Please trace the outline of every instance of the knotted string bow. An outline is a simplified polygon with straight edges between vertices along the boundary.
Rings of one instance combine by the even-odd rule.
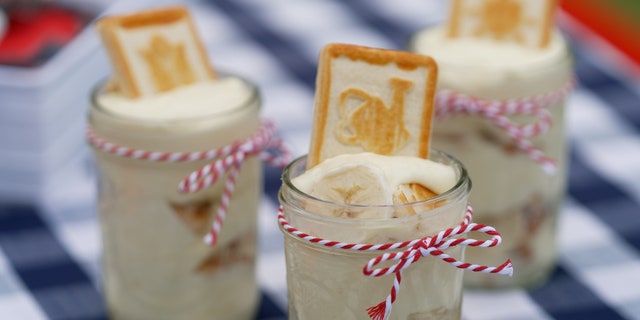
[[[513,268],[510,259],[497,267],[483,266],[459,261],[442,251],[450,247],[461,246],[486,247],[493,247],[499,245],[502,240],[501,236],[495,228],[481,224],[471,223],[473,210],[468,204],[464,219],[459,226],[441,231],[437,235],[409,241],[385,244],[353,244],[324,239],[307,234],[290,225],[284,216],[282,206],[279,210],[278,220],[283,230],[303,240],[319,245],[346,250],[369,251],[378,251],[402,249],[406,249],[405,251],[385,253],[370,260],[363,268],[363,274],[372,277],[394,274],[394,282],[389,294],[384,301],[366,310],[371,319],[376,320],[386,319],[391,312],[392,304],[396,301],[396,297],[399,290],[403,271],[422,257],[433,256],[442,260],[458,268],[475,272],[500,274],[512,276]],[[479,240],[454,237],[473,231],[482,233],[492,236],[487,240]],[[387,261],[398,261],[395,265],[383,268],[375,269],[374,266]]]
[[[548,157],[528,139],[547,132],[552,123],[552,116],[547,108],[563,100],[572,91],[576,84],[573,78],[556,91],[530,97],[508,100],[485,100],[449,90],[440,90],[436,95],[435,103],[436,107],[435,115],[438,120],[457,114],[478,115],[487,119],[497,127],[503,130],[513,141],[516,147],[540,165],[547,174],[553,174],[557,169],[556,161]],[[508,118],[514,115],[534,116],[537,120],[533,124],[519,125]]]
[[[94,146],[102,151],[123,157],[158,162],[186,162],[217,159],[215,161],[191,173],[179,183],[178,190],[183,193],[193,193],[210,186],[226,173],[228,173],[220,203],[212,227],[204,239],[207,244],[215,245],[223,223],[226,217],[231,196],[235,188],[236,180],[242,165],[247,158],[253,156],[259,156],[264,161],[272,165],[282,167],[289,163],[291,159],[291,155],[283,145],[282,140],[276,136],[276,128],[273,122],[266,120],[262,120],[258,129],[254,135],[244,140],[238,141],[218,149],[192,152],[161,152],[140,150],[116,145],[102,139],[95,134],[90,126],[87,127],[86,135],[89,142]]]

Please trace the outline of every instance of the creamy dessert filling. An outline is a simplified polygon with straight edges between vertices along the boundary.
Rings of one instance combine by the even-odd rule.
[[[321,199],[341,203],[364,205],[389,205],[394,204],[393,195],[400,191],[403,185],[417,183],[439,194],[451,189],[456,181],[455,171],[449,166],[426,159],[408,156],[388,156],[365,152],[354,154],[343,154],[328,159],[315,166],[293,180],[294,185],[304,192]]]
[[[107,110],[115,114],[134,119],[176,121],[198,117],[204,117],[230,111],[246,103],[252,92],[252,88],[248,86],[246,82],[236,77],[225,77],[214,80],[204,81],[176,88],[161,94],[132,99],[125,96],[119,92],[106,92],[98,96],[98,103]]]

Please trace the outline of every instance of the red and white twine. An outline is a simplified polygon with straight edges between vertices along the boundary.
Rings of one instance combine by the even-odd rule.
[[[231,197],[234,191],[237,177],[243,163],[248,157],[257,156],[269,164],[281,167],[286,166],[291,160],[291,155],[283,145],[282,140],[276,136],[276,128],[273,122],[267,120],[263,120],[254,135],[245,140],[238,141],[218,149],[190,152],[161,152],[141,150],[117,145],[104,140],[96,135],[90,126],[87,127],[86,134],[89,143],[98,149],[108,153],[127,158],[157,162],[189,162],[207,160],[216,160],[202,168],[191,173],[179,183],[178,190],[183,193],[193,193],[210,186],[226,173],[228,174],[225,183],[219,206],[213,223],[209,233],[205,236],[204,240],[207,244],[215,245],[227,213]],[[276,150],[273,154],[268,150]]]
[[[402,271],[422,257],[433,256],[446,262],[457,268],[475,272],[499,274],[512,276],[513,272],[512,262],[508,260],[496,267],[485,266],[459,261],[442,251],[450,247],[461,246],[484,247],[493,247],[499,245],[502,240],[501,236],[495,228],[482,224],[472,223],[472,207],[468,205],[464,220],[458,226],[444,230],[435,235],[408,241],[384,244],[361,244],[345,243],[316,237],[303,232],[290,225],[284,216],[283,207],[279,209],[278,219],[279,223],[285,231],[305,241],[327,247],[349,250],[362,251],[382,251],[402,249],[407,250],[397,252],[385,253],[370,260],[363,268],[363,274],[372,277],[394,274],[394,282],[389,294],[384,301],[367,309],[368,316],[374,320],[382,320],[387,318],[399,292],[402,275]],[[486,234],[492,237],[487,240],[480,240],[454,237],[475,231]],[[399,261],[392,266],[376,269],[375,266],[386,261]]]
[[[458,114],[482,116],[504,131],[514,142],[517,148],[522,151],[539,164],[546,173],[553,174],[557,168],[556,161],[548,157],[528,139],[547,132],[552,123],[552,116],[547,108],[565,99],[575,87],[575,79],[571,79],[557,91],[530,97],[507,100],[485,100],[449,90],[442,90],[437,93],[435,101],[436,105],[435,117],[439,119]],[[513,115],[535,116],[538,120],[532,124],[519,125],[507,118]]]

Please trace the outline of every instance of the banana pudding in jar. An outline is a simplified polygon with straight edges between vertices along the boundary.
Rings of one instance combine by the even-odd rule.
[[[256,277],[256,225],[258,202],[261,196],[262,176],[260,159],[252,153],[238,154],[237,148],[227,148],[250,140],[260,129],[260,99],[256,86],[238,77],[218,74],[210,67],[186,9],[181,7],[170,7],[99,19],[96,25],[114,66],[114,74],[108,83],[101,83],[93,93],[89,117],[90,127],[89,140],[93,147],[99,176],[99,213],[103,244],[103,284],[110,319],[217,319],[240,320],[253,319],[257,311],[259,293]],[[198,169],[224,157],[236,157],[231,166],[220,172],[214,182]],[[193,171],[203,175],[201,182],[187,179]],[[228,189],[229,184],[236,186],[231,195]]]
[[[451,14],[447,24],[419,31],[411,38],[410,51],[432,56],[438,63],[439,73],[433,141],[433,146],[454,156],[464,163],[474,184],[474,192],[471,196],[476,221],[494,226],[503,233],[504,241],[500,247],[484,250],[467,248],[467,258],[484,264],[495,263],[509,257],[517,270],[514,277],[490,277],[478,273],[465,275],[465,284],[475,287],[528,287],[542,284],[554,268],[557,252],[556,238],[558,214],[566,192],[567,156],[564,110],[566,97],[572,88],[572,63],[567,43],[552,23],[555,1],[477,0],[453,0],[451,4]]]
[[[493,228],[472,223],[467,200],[472,186],[463,164],[447,154],[429,148],[437,67],[431,58],[412,53],[342,44],[329,44],[322,50],[319,62],[310,153],[294,161],[284,170],[279,197],[281,208],[278,221],[285,236],[289,319],[460,319],[462,295],[462,272],[466,270],[497,274],[511,274],[512,268],[508,260],[498,267],[486,267],[463,262],[465,247],[469,245],[492,247],[500,244],[500,234]],[[465,238],[470,231],[488,233],[489,240],[477,240]]]
[[[300,158],[285,169],[279,198],[286,218],[290,224],[315,236],[345,243],[368,244],[394,243],[418,239],[458,225],[464,218],[471,184],[461,163],[445,154],[432,150],[429,160],[404,156],[384,156],[367,153],[350,154],[333,157],[306,171],[306,158]],[[289,315],[290,319],[367,319],[366,310],[382,301],[392,286],[392,276],[373,278],[364,277],[361,268],[381,254],[397,252],[402,250],[372,251],[349,251],[307,242],[285,231],[285,249],[287,264]],[[388,319],[459,319],[462,299],[462,271],[434,258],[424,258],[402,272],[402,287]],[[408,184],[417,182],[438,195],[422,201],[405,203],[398,199],[413,194]],[[458,260],[464,258],[464,246],[447,249],[447,254]]]

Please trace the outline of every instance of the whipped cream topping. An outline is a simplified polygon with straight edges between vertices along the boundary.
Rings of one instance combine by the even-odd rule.
[[[549,44],[543,48],[536,48],[526,47],[513,43],[471,37],[449,38],[443,25],[419,31],[414,37],[410,46],[412,51],[431,56],[436,60],[439,68],[439,81],[438,85],[440,89],[449,89],[489,99],[502,99],[515,98],[550,91],[561,86],[568,76],[569,71],[566,66],[567,48],[565,40],[558,31],[552,33]]]
[[[324,193],[319,189],[340,188],[353,186],[366,179],[366,185],[359,186],[375,194],[369,196],[377,197],[378,205],[393,205],[392,196],[401,184],[417,183],[439,194],[445,192],[453,187],[457,180],[456,175],[452,167],[426,159],[408,156],[388,156],[365,152],[354,154],[343,154],[325,160],[291,181],[301,191],[314,196],[317,192]],[[339,177],[339,179],[331,179],[331,184],[326,183],[328,177]]]
[[[105,92],[98,96],[98,104],[110,112],[124,117],[151,120],[172,120],[191,119],[197,117],[213,115],[231,110],[245,104],[252,93],[252,88],[239,78],[233,77],[226,77],[208,81],[200,82],[180,87],[162,94],[134,99],[130,99],[117,92]]]
[[[550,61],[556,60],[564,55],[566,51],[566,45],[564,40],[558,32],[554,32],[548,45],[543,48],[535,48],[527,47],[511,42],[498,41],[490,39],[469,37],[449,38],[446,34],[444,27],[440,26],[423,30],[416,35],[412,44],[415,51],[430,55],[440,63],[448,65],[476,65],[489,70],[522,70],[537,66],[543,66]]]

